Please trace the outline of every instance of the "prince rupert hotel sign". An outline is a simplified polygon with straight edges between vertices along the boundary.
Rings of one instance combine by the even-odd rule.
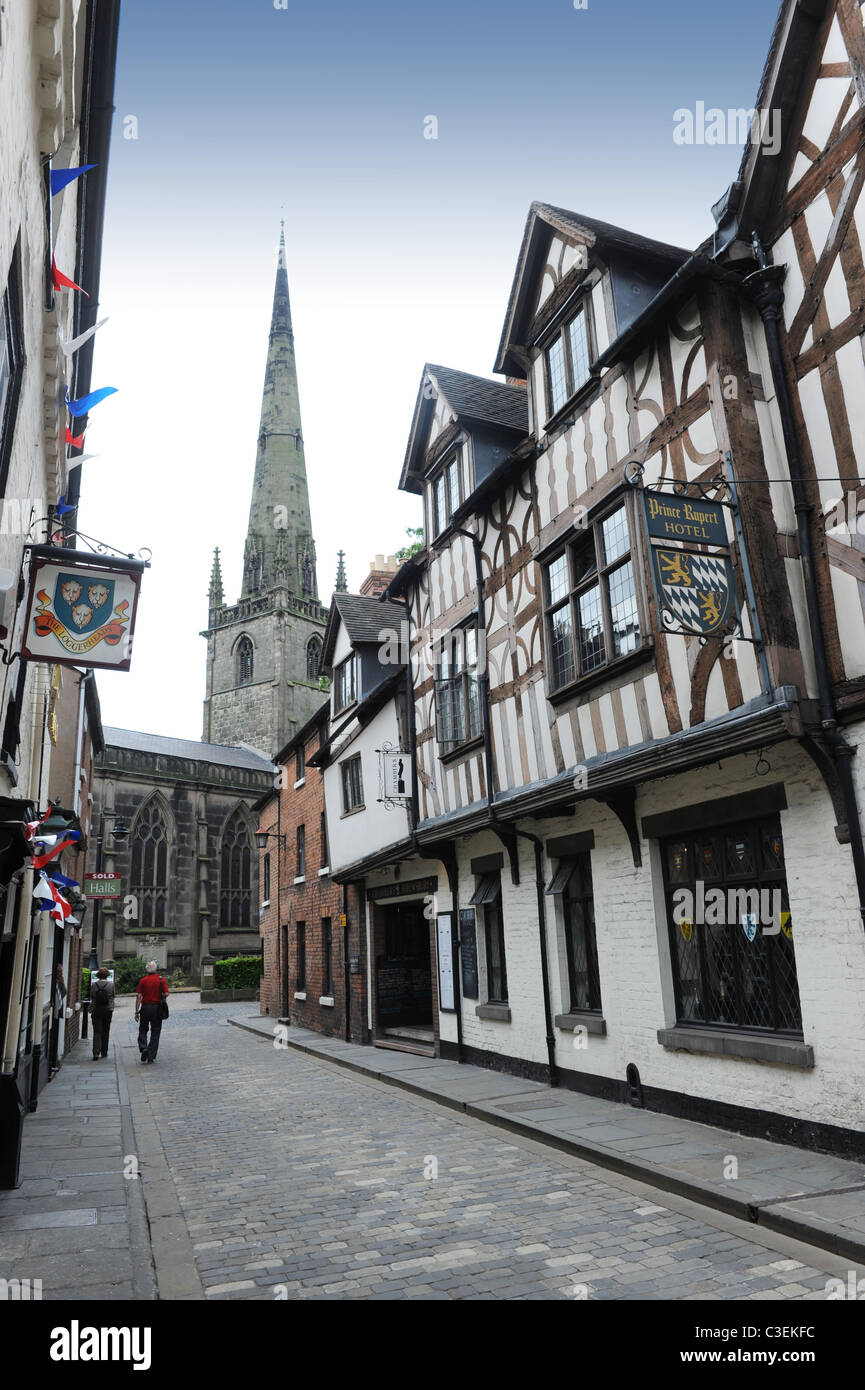
[[[650,536],[668,541],[699,543],[727,547],[728,541],[723,508],[717,503],[658,493],[646,489],[645,502],[648,531]]]

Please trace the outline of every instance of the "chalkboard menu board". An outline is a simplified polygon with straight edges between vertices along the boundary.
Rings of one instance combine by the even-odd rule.
[[[479,998],[477,940],[474,908],[460,909],[459,918],[460,952],[462,991],[464,997],[474,999]]]

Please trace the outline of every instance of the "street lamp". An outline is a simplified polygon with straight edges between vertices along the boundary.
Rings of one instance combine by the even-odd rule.
[[[263,850],[267,848],[267,839],[274,838],[278,839],[284,851],[287,838],[286,834],[280,834],[273,832],[259,830],[253,833],[258,850]]]

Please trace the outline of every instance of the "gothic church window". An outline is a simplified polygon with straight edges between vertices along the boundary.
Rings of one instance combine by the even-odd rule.
[[[319,677],[319,665],[321,657],[322,645],[321,640],[314,635],[309,641],[306,648],[307,664],[307,677],[309,681],[318,681]]]
[[[220,926],[224,931],[251,927],[252,882],[251,877],[251,845],[248,827],[242,814],[238,809],[227,823],[223,834],[221,852]]]
[[[247,636],[243,636],[238,643],[237,654],[237,668],[238,684],[250,683],[253,679],[254,665],[254,649],[251,639]]]
[[[132,847],[131,892],[138,901],[139,911],[138,925],[144,929],[164,929],[167,925],[168,872],[169,838],[164,816],[157,802],[153,800],[142,809],[135,828]]]

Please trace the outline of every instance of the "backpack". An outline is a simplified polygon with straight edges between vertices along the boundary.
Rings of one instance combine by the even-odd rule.
[[[93,987],[91,994],[91,1009],[93,1012],[110,1010],[111,1000],[107,981],[99,981]]]

